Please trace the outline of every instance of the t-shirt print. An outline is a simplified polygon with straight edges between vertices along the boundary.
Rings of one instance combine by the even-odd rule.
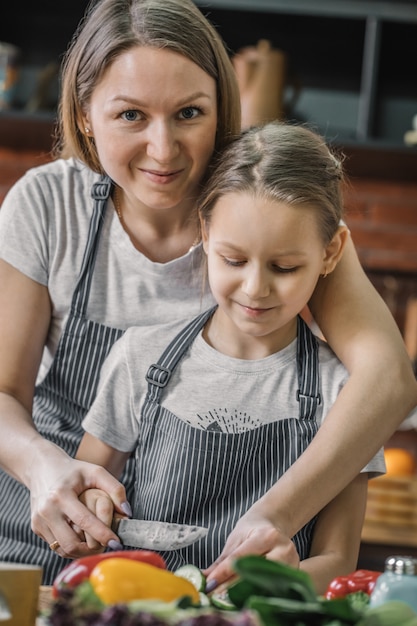
[[[234,434],[257,428],[261,425],[261,421],[256,418],[252,418],[248,413],[236,409],[232,411],[226,408],[218,408],[210,411],[204,414],[197,414],[194,423],[187,419],[187,422],[194,426],[198,425],[201,429],[214,432],[221,432],[229,434]]]

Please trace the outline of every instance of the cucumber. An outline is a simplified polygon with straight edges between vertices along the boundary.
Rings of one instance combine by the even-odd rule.
[[[206,577],[199,568],[191,564],[187,564],[178,568],[174,573],[175,575],[183,578],[187,580],[192,583],[199,592],[205,592],[206,582]]]
[[[226,611],[236,611],[237,609],[236,605],[230,600],[229,595],[227,589],[216,592],[216,590],[211,593],[209,597],[212,605],[218,609]]]

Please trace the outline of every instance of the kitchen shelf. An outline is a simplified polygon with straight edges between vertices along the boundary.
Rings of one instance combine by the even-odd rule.
[[[247,45],[253,45],[261,38],[269,39],[274,46],[285,51],[289,61],[291,80],[295,76],[301,87],[298,99],[289,117],[295,121],[310,122],[329,139],[342,144],[349,142],[368,143],[379,143],[399,148],[404,147],[404,134],[412,128],[412,119],[417,113],[417,87],[414,79],[417,54],[417,2],[383,2],[368,0],[255,0],[194,0],[202,11],[216,26],[232,53]]]
[[[348,144],[399,151],[405,149],[404,134],[412,128],[412,119],[417,113],[417,84],[415,80],[415,62],[417,58],[417,0],[388,1],[370,0],[193,0],[217,28],[232,54],[242,47],[255,44],[261,38],[269,39],[273,45],[287,52],[288,64],[287,106],[293,95],[299,95],[287,116],[289,120],[310,123],[330,141],[343,146]],[[0,40],[12,42],[21,49],[22,85],[16,104],[17,111],[24,111],[26,100],[32,92],[38,73],[49,64],[59,62],[88,4],[88,0],[60,0],[59,5],[53,0],[45,0],[42,13],[30,0],[12,3],[0,22]],[[52,84],[52,98],[56,97],[57,84]],[[0,128],[0,145],[5,133]]]

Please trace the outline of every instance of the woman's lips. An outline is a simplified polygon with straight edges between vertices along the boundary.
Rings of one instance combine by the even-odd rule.
[[[145,175],[148,180],[157,184],[167,184],[172,182],[178,178],[182,174],[183,170],[182,169],[170,171],[160,171],[152,170],[141,168],[140,171]]]

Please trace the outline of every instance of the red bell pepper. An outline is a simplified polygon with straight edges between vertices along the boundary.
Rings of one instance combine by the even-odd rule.
[[[52,590],[52,596],[56,599],[59,595],[61,590],[69,587],[73,588],[89,578],[90,574],[96,565],[102,560],[115,557],[143,562],[147,563],[162,569],[166,569],[166,564],[162,556],[155,552],[146,550],[127,550],[123,551],[106,552],[98,555],[93,555],[76,559],[68,565],[58,574],[53,583]]]
[[[375,585],[376,581],[382,572],[369,570],[360,569],[348,575],[336,577],[329,584],[325,594],[325,599],[345,598],[348,594],[361,591],[369,595],[371,594]]]

